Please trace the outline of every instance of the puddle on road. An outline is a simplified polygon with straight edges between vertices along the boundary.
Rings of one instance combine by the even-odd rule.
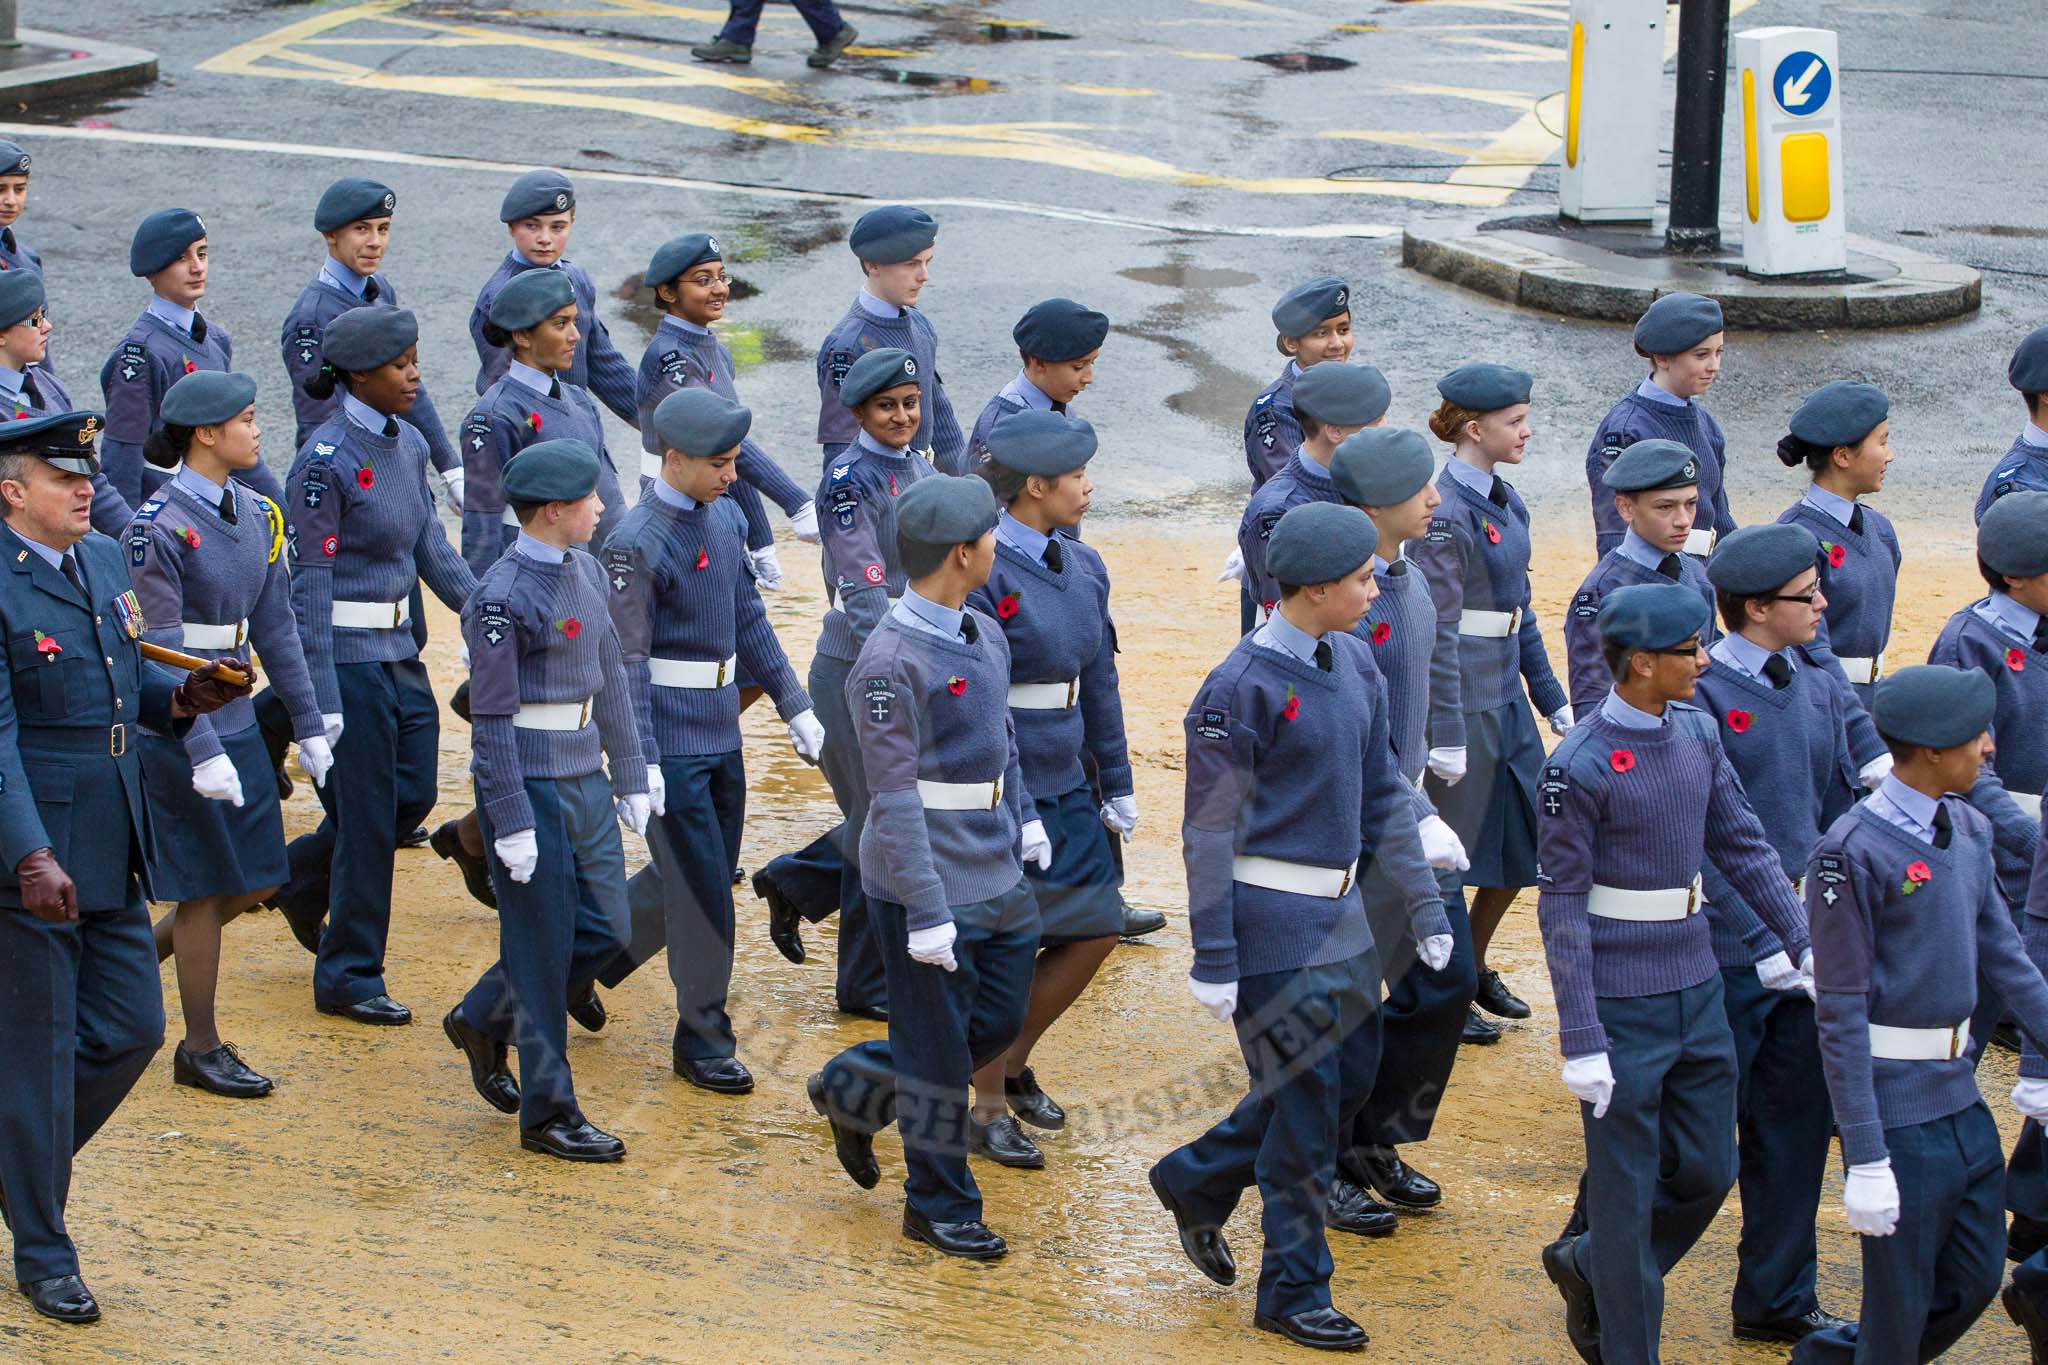
[[[1072,40],[1074,35],[1049,29],[1030,23],[1004,21],[990,21],[979,24],[975,31],[981,41],[991,42],[1065,40]]]
[[[1246,286],[1258,283],[1258,277],[1247,272],[1226,269],[1194,267],[1176,263],[1158,266],[1128,268],[1118,272],[1120,276],[1137,282],[1175,289],[1205,291]]]
[[[1980,225],[1952,225],[1947,231],[1981,235],[2000,238],[2012,238],[2036,240],[2048,240],[2048,228],[2025,227],[2010,225],[1984,224]]]
[[[1281,72],[1291,74],[1329,72],[1352,68],[1357,64],[1351,60],[1319,54],[1300,52],[1282,52],[1249,56],[1247,60],[1266,65]]]
[[[941,95],[991,93],[1001,88],[998,82],[984,78],[890,67],[853,65],[843,68],[845,74],[882,83],[913,88],[925,93]]]
[[[1221,431],[1234,433],[1242,428],[1247,394],[1256,393],[1266,380],[1228,368],[1191,338],[1190,320],[1215,310],[1217,291],[1256,284],[1258,277],[1242,271],[1191,265],[1185,255],[1173,255],[1157,266],[1125,268],[1119,276],[1172,291],[1171,298],[1149,306],[1135,323],[1120,324],[1117,332],[1152,342],[1166,351],[1175,364],[1195,374],[1194,384],[1165,398],[1167,408]]]

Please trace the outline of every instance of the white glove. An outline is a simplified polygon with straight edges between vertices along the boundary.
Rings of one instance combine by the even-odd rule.
[[[2028,1078],[2021,1078],[2014,1087],[2011,1097],[2015,1108],[2026,1117],[2039,1121],[2048,1120],[2048,1080]]]
[[[1434,868],[1449,870],[1466,871],[1470,866],[1468,854],[1456,833],[1439,815],[1431,814],[1417,823],[1426,860]]]
[[[1549,716],[1547,722],[1554,735],[1560,738],[1564,737],[1574,728],[1575,718],[1571,706],[1567,704]]]
[[[789,519],[793,533],[798,540],[808,543],[818,544],[821,539],[816,508],[813,502],[806,501]]]
[[[1454,949],[1454,938],[1448,934],[1427,936],[1418,944],[1418,954],[1422,961],[1432,972],[1441,972],[1447,965]]]
[[[1814,969],[1814,957],[1810,948],[1803,953],[1800,965],[1800,970],[1802,978],[1801,987],[1809,997],[1810,1001],[1817,1003],[1817,987]]]
[[[1447,785],[1456,785],[1467,773],[1467,749],[1463,746],[1449,748],[1431,748],[1427,758],[1427,767]]]
[[[648,783],[648,796],[651,814],[655,816],[665,815],[666,782],[664,774],[658,764],[647,764],[646,768]]]
[[[824,728],[813,712],[807,710],[794,717],[788,724],[788,731],[794,750],[803,761],[815,767],[820,761],[825,735]]]
[[[1894,764],[1893,756],[1888,751],[1880,754],[1861,769],[1858,774],[1858,781],[1868,790],[1875,790],[1892,771]]]
[[[649,793],[637,793],[616,798],[617,818],[637,835],[645,837],[651,813],[651,802]]]
[[[1238,985],[1235,981],[1221,984],[1204,982],[1191,976],[1188,981],[1189,989],[1198,1001],[1220,1022],[1229,1022],[1235,1013],[1238,999]]]
[[[954,972],[957,968],[953,947],[957,934],[955,922],[947,920],[930,928],[910,931],[907,936],[907,947],[910,957],[917,962],[938,967],[947,972]]]
[[[1888,1157],[1880,1161],[1850,1166],[1845,1179],[1844,1201],[1849,1223],[1853,1230],[1865,1236],[1889,1236],[1895,1231],[1900,1213],[1900,1198],[1895,1177]]]
[[[1218,583],[1236,580],[1242,581],[1244,565],[1241,549],[1234,547],[1217,579]]]
[[[748,552],[758,587],[763,590],[779,590],[783,584],[783,576],[775,546],[771,544]]]
[[[1134,795],[1110,797],[1100,808],[1099,815],[1103,824],[1114,833],[1120,835],[1128,842],[1138,822],[1138,812]]]
[[[325,737],[330,746],[337,744],[344,727],[344,716],[340,713],[322,713],[321,717],[323,725]]]
[[[1755,971],[1764,987],[1769,990],[1787,992],[1803,989],[1804,973],[1792,963],[1787,953],[1780,951],[1770,955],[1754,964]]]
[[[192,772],[192,786],[197,793],[206,798],[226,801],[236,807],[244,806],[244,797],[238,774],[231,759],[225,754],[218,754],[194,766]]]
[[[1022,861],[1035,863],[1041,872],[1049,871],[1053,855],[1050,840],[1041,821],[1034,819],[1024,823],[1020,830],[1020,856]]]
[[[333,763],[332,748],[324,736],[313,736],[299,742],[299,756],[301,765],[317,787],[323,787]]]
[[[524,884],[530,881],[536,868],[538,859],[537,834],[532,828],[494,839],[493,848],[514,882]]]
[[[442,474],[444,490],[452,510],[460,513],[463,509],[464,470],[458,467]]]
[[[460,667],[465,674],[471,672],[471,653],[466,642],[461,642],[458,646]]]
[[[1593,1117],[1597,1120],[1606,1113],[1614,1091],[1615,1083],[1608,1056],[1604,1052],[1566,1059],[1562,1069],[1562,1077],[1565,1085],[1576,1098],[1593,1107]]]

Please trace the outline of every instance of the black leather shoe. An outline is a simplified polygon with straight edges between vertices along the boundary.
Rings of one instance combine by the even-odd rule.
[[[597,1163],[619,1162],[626,1153],[625,1145],[621,1140],[598,1129],[580,1116],[561,1116],[540,1127],[521,1129],[521,1144],[524,1149],[571,1161]]]
[[[1279,1334],[1300,1345],[1318,1349],[1345,1351],[1363,1350],[1369,1339],[1366,1332],[1348,1317],[1331,1307],[1320,1307],[1296,1314],[1286,1315],[1255,1314],[1254,1325],[1260,1330]]]
[[[1850,1325],[1848,1321],[1817,1308],[1804,1314],[1770,1321],[1754,1322],[1735,1321],[1732,1334],[1738,1339],[1787,1343],[1796,1343],[1817,1332]]]
[[[1578,1269],[1572,1252],[1577,1242],[1573,1240],[1552,1242],[1542,1251],[1542,1263],[1546,1274],[1558,1289],[1565,1302],[1565,1321],[1568,1338],[1581,1359],[1591,1365],[1601,1365],[1598,1316],[1591,1286]]]
[[[771,942],[786,959],[795,964],[802,964],[807,958],[801,938],[801,913],[762,872],[756,872],[751,879],[751,886],[756,896],[767,903],[769,914],[769,930]]]
[[[1333,1180],[1325,1222],[1329,1228],[1359,1236],[1380,1237],[1392,1235],[1397,1230],[1398,1218],[1394,1210],[1381,1204],[1365,1189],[1340,1176]]]
[[[1155,1165],[1148,1173],[1148,1180],[1159,1202],[1173,1217],[1183,1252],[1199,1271],[1214,1282],[1225,1287],[1234,1284],[1237,1273],[1233,1255],[1220,1228],[1196,1226],[1188,1217],[1161,1178]]]
[[[748,881],[745,867],[736,865],[733,870],[731,881],[731,885],[738,886]]]
[[[520,1105],[520,1088],[506,1065],[507,1047],[459,1018],[452,1009],[444,1018],[444,1032],[452,1043],[466,1055],[475,1091],[492,1107],[506,1114],[516,1113]]]
[[[430,837],[429,832],[424,825],[420,825],[401,837],[397,846],[402,849],[408,849],[422,847],[428,843]]]
[[[267,758],[273,770],[275,785],[280,803],[288,800],[295,790],[295,783],[286,768],[285,764],[291,741],[290,734],[275,731],[259,722],[258,730],[265,747]]]
[[[1032,1070],[1028,1066],[1017,1077],[1006,1077],[1004,1082],[1005,1098],[1010,1110],[1024,1121],[1042,1130],[1056,1131],[1064,1127],[1066,1117],[1063,1109],[1039,1088]]]
[[[325,910],[306,911],[289,905],[274,893],[260,903],[266,907],[279,911],[297,942],[309,953],[318,955]]]
[[[985,1125],[970,1117],[968,1123],[968,1146],[970,1154],[984,1156],[1004,1166],[1019,1169],[1041,1169],[1045,1164],[1043,1153],[1024,1133],[1014,1117],[1005,1113]]]
[[[85,1324],[98,1321],[102,1313],[95,1298],[79,1276],[69,1275],[29,1282],[18,1282],[18,1286],[38,1314],[66,1323]]]
[[[807,65],[814,69],[828,69],[857,37],[857,30],[850,24],[843,24],[835,35],[823,43],[806,58]]]
[[[949,1223],[933,1222],[906,1203],[902,1217],[902,1231],[906,1237],[922,1242],[947,1255],[971,1260],[992,1260],[1004,1256],[1007,1251],[1006,1241],[980,1221]]]
[[[691,1084],[705,1090],[723,1094],[737,1095],[750,1093],[756,1084],[749,1070],[735,1057],[693,1058],[672,1058],[674,1074]]]
[[[1480,1016],[1475,1009],[1468,1008],[1468,1014],[1461,1035],[1461,1043],[1467,1045],[1491,1045],[1500,1042],[1502,1034],[1498,1028]]]
[[[363,1000],[341,1005],[327,1005],[316,1002],[316,1009],[323,1014],[345,1017],[362,1024],[387,1026],[408,1025],[412,1019],[411,1010],[386,995],[379,995]]]
[[[2048,1244],[2048,1221],[2037,1220],[2022,1214],[2015,1213],[2010,1216],[2006,1254],[2008,1259],[2016,1262],[2024,1260]]]
[[[1358,1164],[1372,1189],[1398,1209],[1417,1211],[1434,1208],[1442,1202],[1441,1189],[1436,1183],[1407,1165],[1393,1147],[1372,1147],[1358,1150]]]
[[[233,1044],[224,1042],[211,1051],[195,1054],[181,1041],[174,1050],[174,1083],[233,1098],[254,1098],[269,1095],[274,1089],[274,1083],[247,1066],[241,1059]]]
[[[1490,968],[1479,973],[1475,1001],[1478,1006],[1496,1017],[1514,1020],[1524,1020],[1531,1016],[1531,1008],[1507,988],[1499,973]]]
[[[441,823],[430,836],[428,842],[433,851],[442,859],[453,862],[460,870],[467,890],[473,899],[493,909],[497,906],[495,891],[491,883],[486,858],[472,855],[464,848],[457,832],[458,822],[452,820]]]
[[[592,983],[581,998],[570,1002],[567,1008],[568,1016],[589,1032],[600,1032],[608,1021],[608,1012],[602,1000],[597,994],[596,985]]]
[[[1163,928],[1168,918],[1158,911],[1136,907],[1125,901],[1122,906],[1122,925],[1119,935],[1123,939],[1134,940]]]
[[[2022,1050],[2022,1040],[2015,1023],[2010,1020],[2002,1020],[1994,1027],[1989,1040],[1990,1044],[2010,1053],[2019,1054]]]
[[[806,1081],[806,1090],[814,1110],[828,1122],[832,1134],[836,1156],[846,1173],[863,1189],[874,1189],[879,1181],[879,1168],[874,1156],[872,1136],[841,1124],[834,1118],[827,1105],[822,1073],[815,1073]]]
[[[2048,1365],[2048,1318],[2037,1305],[2014,1284],[2008,1284],[2001,1292],[2001,1302],[2012,1321],[2021,1328],[2029,1340],[2031,1365]]]
[[[851,1007],[841,1003],[837,1008],[840,1013],[885,1023],[889,1020],[889,1012],[886,1004],[880,1004]]]

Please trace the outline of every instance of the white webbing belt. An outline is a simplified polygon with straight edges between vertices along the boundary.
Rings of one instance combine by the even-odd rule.
[[[1516,634],[1520,619],[1520,608],[1511,611],[1503,612],[1467,609],[1461,613],[1458,630],[1460,635],[1488,638],[1507,638]]]
[[[959,784],[918,779],[917,789],[922,806],[928,810],[992,810],[1000,803],[1002,794],[1002,778]]]
[[[248,622],[246,618],[233,624],[182,623],[183,642],[188,648],[230,650],[238,647],[247,640]]]
[[[1709,528],[1696,528],[1689,532],[1682,548],[1685,553],[1705,558],[1711,554],[1717,542],[1717,532]]]
[[[1854,685],[1874,685],[1883,675],[1884,655],[1873,658],[1854,658],[1836,655],[1837,661],[1846,677]]]
[[[1254,855],[1241,855],[1234,858],[1232,872],[1234,881],[1269,889],[1335,900],[1345,895],[1353,884],[1357,865],[1355,861],[1346,868],[1334,868],[1304,864]]]
[[[402,598],[395,602],[377,602],[334,600],[331,605],[331,625],[335,627],[357,629],[394,629],[408,625],[411,619],[409,599]]]
[[[536,703],[522,704],[513,717],[514,727],[535,730],[560,731],[576,731],[582,729],[590,717],[592,698],[586,698],[579,702]]]
[[[1701,882],[1697,876],[1689,886],[1654,890],[1629,890],[1596,885],[1591,888],[1587,908],[1589,914],[1615,920],[1646,922],[1682,920],[1697,910],[1700,903]]]
[[[1970,1027],[1967,1019],[1955,1026],[1924,1028],[1895,1027],[1872,1023],[1867,1026],[1871,1057],[1905,1061],[1952,1060],[1964,1054],[1970,1042]]]
[[[1064,682],[1013,684],[1008,687],[1007,699],[1009,707],[1027,709],[1064,710],[1071,707],[1078,701],[1079,679]]]
[[[736,667],[736,655],[720,661],[692,661],[651,657],[647,660],[651,683],[656,686],[685,689],[715,689],[724,687],[733,681]]]

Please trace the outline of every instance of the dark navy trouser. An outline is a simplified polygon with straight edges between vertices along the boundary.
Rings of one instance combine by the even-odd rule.
[[[2005,1206],[2014,1214],[2033,1221],[2037,1225],[2048,1225],[2048,1141],[2039,1122],[2028,1118],[2023,1124],[2008,1163],[2005,1184]],[[2012,1273],[2015,1286],[2048,1314],[2048,1245],[2035,1245],[2039,1240],[2038,1227],[2034,1234],[2021,1237],[2017,1248],[2009,1238],[2008,1256],[2017,1251],[2024,1255]]]
[[[1454,942],[1451,957],[1443,971],[1432,971],[1420,962],[1405,908],[1385,876],[1369,874],[1362,888],[1387,991],[1380,1007],[1380,1059],[1371,1094],[1350,1129],[1351,1145],[1388,1147],[1427,1140],[1456,1059],[1465,1020],[1478,986],[1470,923],[1456,872],[1437,874]],[[1349,1162],[1339,1162],[1354,1183],[1364,1183]]]
[[[719,35],[720,39],[747,46],[753,46],[765,0],[731,0],[729,18]],[[820,45],[825,44],[845,25],[832,0],[791,0],[794,6],[810,28]]]

